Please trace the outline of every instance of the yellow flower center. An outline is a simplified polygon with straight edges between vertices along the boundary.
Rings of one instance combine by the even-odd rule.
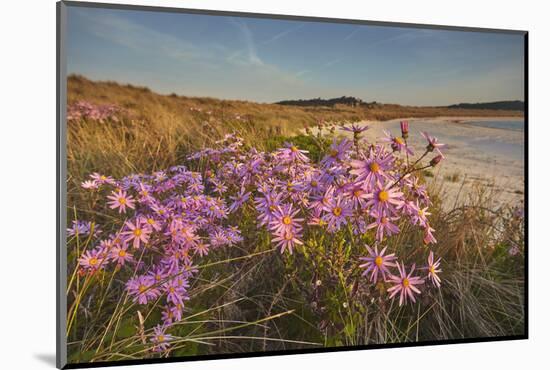
[[[140,285],[139,288],[138,287],[140,293],[146,292],[144,291],[148,288],[144,285]]]
[[[375,259],[375,263],[377,267],[381,267],[383,262],[383,260],[381,256],[377,256]]]
[[[89,260],[89,264],[93,266],[97,264],[98,263],[98,259],[94,257]]]
[[[389,199],[389,195],[387,191],[383,190],[379,192],[378,197],[379,201],[381,202],[385,202]]]
[[[358,189],[353,192],[353,193],[355,197],[359,197],[361,195],[362,191]]]
[[[158,281],[162,280],[161,279],[161,276],[158,274],[155,275],[155,280]]]
[[[175,291],[174,287],[170,287],[169,289],[170,293],[174,293]]]
[[[153,225],[155,221],[153,220],[155,219],[149,218],[147,219],[147,223],[152,225],[152,223]]]
[[[126,253],[126,251],[124,250],[120,250],[118,254],[120,258],[121,257],[125,257]]]
[[[330,156],[332,157],[336,157],[338,155],[338,151],[334,149],[330,151]]]
[[[312,187],[316,187],[318,186],[318,182],[314,180],[312,181],[310,182],[312,183],[310,183]]]
[[[273,212],[277,209],[276,208],[274,205],[270,205],[272,206],[269,206],[269,209],[272,213]]]
[[[298,150],[299,149],[295,146],[293,146],[290,148],[292,152],[297,152]]]
[[[165,338],[163,335],[159,335],[158,338],[158,340],[159,342],[163,342]]]
[[[124,197],[120,197],[118,200],[120,202],[118,203],[122,205],[126,204],[126,199]]]
[[[142,190],[142,196],[147,197],[149,195],[148,191],[144,190],[143,192]]]
[[[291,223],[291,218],[288,216],[284,216],[282,220],[283,224],[288,225],[292,224]]]
[[[403,145],[404,143],[403,139],[399,137],[397,137],[393,140],[398,144]]]
[[[341,207],[335,207],[332,212],[335,216],[340,216],[342,212],[342,211]]]
[[[433,265],[429,267],[429,272],[433,274],[435,273],[435,268]]]
[[[382,217],[381,219],[381,223],[384,224],[388,223],[388,221],[389,221],[387,217]]]
[[[161,209],[157,212],[161,215],[162,215],[166,212],[162,209]]]
[[[284,235],[284,239],[288,241],[291,241],[293,238],[293,234],[291,233],[287,233]]]
[[[419,209],[418,214],[420,216],[424,216],[424,211],[421,209]]]
[[[137,237],[141,236],[142,232],[143,231],[139,228],[136,228],[133,232],[133,234]]]
[[[404,278],[402,281],[402,285],[406,288],[410,286],[410,282],[409,282],[408,278]]]
[[[101,175],[100,178],[100,179],[104,181],[105,179],[106,181],[106,176],[105,175]]]
[[[380,168],[378,164],[374,162],[369,165],[369,167],[370,171],[375,173],[379,172]]]

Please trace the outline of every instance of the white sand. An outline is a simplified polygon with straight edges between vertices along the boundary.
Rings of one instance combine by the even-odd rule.
[[[518,120],[523,121],[523,117],[497,117],[493,118],[465,117],[439,117],[435,118],[409,118],[409,144],[413,149],[416,157],[424,152],[426,140],[420,135],[420,131],[426,131],[431,135],[437,137],[439,141],[449,145],[444,152],[446,159],[432,170],[434,177],[426,179],[432,187],[441,187],[445,195],[443,199],[445,208],[449,208],[468,203],[470,196],[475,193],[476,187],[492,190],[493,204],[485,205],[491,208],[496,208],[505,204],[516,204],[524,198],[524,132],[505,129],[481,127],[468,124],[469,121],[507,121]],[[369,124],[370,128],[362,136],[372,142],[384,136],[383,130],[388,130],[395,136],[400,136],[400,119],[386,121],[366,121],[359,124]],[[433,154],[426,158],[432,158]]]

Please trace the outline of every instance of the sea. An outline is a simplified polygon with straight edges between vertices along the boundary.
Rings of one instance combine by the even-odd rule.
[[[468,124],[476,126],[492,128],[510,130],[515,131],[519,131],[523,132],[525,124],[523,120],[485,120],[483,121],[466,121]]]

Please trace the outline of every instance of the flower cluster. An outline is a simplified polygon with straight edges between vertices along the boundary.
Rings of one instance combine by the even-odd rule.
[[[244,213],[254,215],[257,228],[270,234],[272,243],[282,253],[292,254],[299,247],[305,248],[306,235],[313,230],[333,234],[344,230],[359,236],[371,232],[377,243],[382,243],[389,236],[399,233],[401,224],[405,222],[422,229],[425,244],[436,243],[428,217],[430,202],[428,193],[415,174],[433,164],[422,167],[420,160],[434,150],[439,151],[441,146],[436,139],[426,135],[428,142],[425,154],[411,164],[400,156],[414,153],[403,137],[398,139],[390,134],[379,144],[366,142],[359,137],[367,128],[355,125],[345,129],[353,133],[355,140],[334,140],[325,157],[318,163],[312,163],[307,152],[290,143],[273,152],[262,152],[252,148],[246,148],[242,139],[232,134],[227,135],[213,148],[206,148],[188,156],[189,167],[181,165],[147,175],[135,173],[120,180],[96,173],[81,184],[84,189],[105,194],[105,211],[121,217],[120,228],[100,240],[95,248],[84,252],[79,260],[80,267],[89,273],[112,266],[136,269],[126,284],[127,292],[138,305],[160,300],[163,306],[162,325],[155,328],[155,350],[167,349],[170,336],[164,334],[167,327],[181,319],[186,301],[190,299],[188,289],[196,271],[196,260],[208,254],[209,250],[236,245],[243,240],[239,227],[230,224],[230,220],[239,220]],[[403,262],[397,264],[397,257],[375,246],[363,260],[364,273],[371,281],[388,280],[394,284],[388,291],[390,298],[400,294],[400,302],[412,301],[424,279],[413,275],[415,266],[408,272]],[[427,277],[439,286],[439,262],[430,254]],[[78,220],[69,231],[70,235],[90,233],[89,225]],[[398,268],[398,275],[394,275],[389,268]]]
[[[118,115],[122,109],[114,105],[98,105],[85,101],[79,101],[72,104],[69,104],[67,108],[67,121],[77,121],[82,119],[86,119],[95,120],[101,122],[108,120],[116,122],[118,121]]]

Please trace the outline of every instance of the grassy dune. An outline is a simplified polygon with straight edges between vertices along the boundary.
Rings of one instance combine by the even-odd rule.
[[[463,116],[522,116],[521,112],[398,106],[391,104],[379,105],[371,109],[360,107],[340,106],[332,108],[283,106],[274,104],[261,104],[252,102],[176,96],[157,94],[146,88],[107,82],[94,82],[80,76],[71,76],[68,80],[68,104],[83,100],[98,104],[113,104],[127,110],[122,116],[122,123],[116,125],[72,124],[69,131],[69,158],[71,165],[78,165],[68,171],[73,175],[83,175],[90,171],[102,170],[116,176],[126,174],[130,171],[151,171],[166,167],[182,159],[182,154],[193,148],[199,148],[228,132],[235,131],[260,149],[265,149],[267,139],[277,135],[286,136],[294,134],[304,127],[313,126],[320,120],[337,123],[352,122],[363,120],[385,120],[407,117]]]
[[[215,250],[201,261],[201,269],[190,290],[192,298],[188,303],[183,321],[171,332],[180,338],[167,355],[185,355],[272,350],[380,343],[390,343],[524,334],[523,220],[513,208],[487,206],[499,197],[488,188],[470,189],[473,205],[443,211],[439,204],[445,193],[440,189],[429,189],[432,200],[430,223],[435,228],[438,241],[434,249],[443,262],[442,289],[423,294],[416,305],[400,306],[384,299],[388,285],[365,286],[355,267],[354,257],[365,254],[359,243],[351,245],[344,236],[329,241],[311,237],[292,255],[275,252],[265,233],[256,233],[252,225],[253,215],[245,212],[242,217],[230,216],[229,221],[237,223],[246,239],[239,247]],[[264,150],[274,150],[302,128],[314,125],[320,119],[339,123],[370,119],[388,119],[401,117],[456,116],[509,116],[511,112],[407,107],[388,105],[375,109],[344,107],[313,109],[236,101],[158,95],[147,89],[107,82],[94,82],[73,75],[68,81],[69,105],[82,100],[98,104],[112,104],[123,108],[115,120],[75,120],[68,123],[68,220],[94,220],[105,230],[114,229],[116,213],[106,207],[98,209],[98,198],[79,186],[94,171],[120,178],[133,173],[148,173],[178,164],[187,164],[195,171],[204,172],[204,164],[190,164],[185,158],[192,151],[211,145],[225,133],[236,131],[248,145]],[[148,351],[145,337],[151,333],[150,326],[161,317],[155,305],[137,309],[124,300],[124,272],[103,272],[90,278],[79,273],[77,259],[85,248],[92,248],[95,241],[89,238],[70,238],[68,246],[70,287],[67,293],[69,314],[73,319],[68,335],[70,362],[105,361],[159,356]],[[387,241],[388,249],[420,264],[424,260],[421,234],[402,223],[402,232]],[[320,158],[331,141],[302,135],[292,138],[299,147],[309,149],[311,158]],[[372,236],[360,236],[360,242],[372,242]],[[514,246],[518,253],[509,253]]]

